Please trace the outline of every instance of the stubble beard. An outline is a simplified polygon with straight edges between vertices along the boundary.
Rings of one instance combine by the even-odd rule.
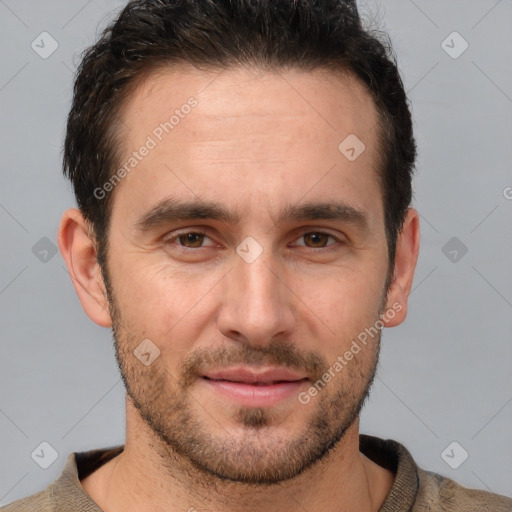
[[[128,396],[156,441],[154,446],[163,464],[171,471],[176,471],[176,464],[194,469],[211,479],[261,486],[277,484],[298,476],[316,463],[322,461],[339,442],[358,417],[367,399],[376,374],[380,349],[381,332],[362,350],[366,356],[360,360],[355,358],[324,387],[308,404],[311,408],[309,419],[299,433],[292,438],[286,435],[275,435],[276,428],[288,418],[279,416],[273,408],[237,407],[230,422],[237,421],[237,432],[231,432],[210,415],[205,415],[217,429],[222,431],[220,435],[214,435],[206,422],[199,419],[193,411],[193,405],[199,406],[190,393],[200,371],[213,363],[273,364],[306,371],[312,376],[310,384],[316,382],[329,367],[323,359],[316,353],[299,353],[293,344],[283,341],[274,341],[264,348],[256,348],[240,344],[236,350],[196,351],[183,362],[180,375],[174,377],[159,358],[146,368],[132,353],[142,339],[131,334],[125,329],[111,289],[108,292],[117,362]],[[297,401],[297,407],[306,407]]]

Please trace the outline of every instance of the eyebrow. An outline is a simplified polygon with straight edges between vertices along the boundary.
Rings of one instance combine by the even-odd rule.
[[[198,201],[186,202],[176,199],[168,198],[161,201],[148,212],[135,222],[134,227],[141,231],[146,231],[166,223],[179,220],[194,220],[203,219],[216,220],[234,224],[239,221],[239,217],[225,208],[224,206],[218,203]]]
[[[161,201],[138,219],[133,226],[138,230],[146,231],[170,222],[184,220],[214,220],[232,224],[240,223],[240,216],[236,213],[229,210],[223,205],[215,202],[201,201],[183,201],[172,198],[168,198]],[[275,224],[292,220],[298,221],[315,220],[337,220],[353,225],[363,231],[368,230],[369,224],[367,214],[344,202],[310,202],[303,204],[286,206],[276,220]]]
[[[368,228],[368,222],[367,216],[364,212],[342,202],[328,203],[322,202],[316,202],[286,207],[282,214],[278,218],[277,222],[289,220],[338,220],[353,224],[361,228]]]

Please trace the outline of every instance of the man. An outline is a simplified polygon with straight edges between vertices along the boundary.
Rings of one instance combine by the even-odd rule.
[[[382,328],[403,323],[419,249],[419,215],[411,206],[411,177],[416,154],[410,112],[397,68],[385,46],[362,29],[355,4],[347,1],[138,1],[131,2],[84,57],[77,76],[65,143],[64,170],[73,182],[79,208],[64,212],[57,238],[83,308],[94,323],[113,329],[117,358],[126,389],[126,445],[70,455],[60,478],[41,493],[7,506],[3,510],[166,511],[360,511],[511,510],[512,499],[462,487],[453,481],[419,468],[401,444],[359,434],[359,415],[376,373]]]

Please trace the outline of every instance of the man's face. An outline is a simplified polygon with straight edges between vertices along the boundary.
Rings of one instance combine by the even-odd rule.
[[[146,423],[168,450],[188,458],[195,466],[223,478],[254,483],[276,482],[295,476],[323,456],[354,422],[373,379],[378,357],[379,335],[370,338],[350,360],[343,357],[359,334],[374,325],[385,308],[388,263],[382,200],[378,182],[377,112],[369,95],[355,79],[295,71],[272,73],[240,68],[209,74],[183,67],[152,74],[134,93],[121,111],[124,164],[137,150],[137,163],[114,189],[108,256],[108,286],[112,302],[111,312],[118,358],[130,399]],[[352,151],[337,147],[352,133],[366,146],[355,160]],[[331,377],[310,400],[298,399],[331,367]],[[134,353],[143,340],[145,363],[161,353],[147,366]],[[340,355],[345,363],[340,371],[332,370]],[[173,128],[161,127],[174,113]],[[197,103],[191,108],[183,107],[191,96]]]

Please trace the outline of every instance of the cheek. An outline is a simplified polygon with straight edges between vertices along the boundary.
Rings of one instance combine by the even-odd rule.
[[[186,342],[189,346],[191,341],[204,326],[209,314],[208,305],[211,301],[208,297],[222,276],[212,272],[193,272],[181,270],[168,264],[147,263],[143,265],[138,261],[118,266],[118,275],[124,275],[116,292],[118,307],[123,317],[135,331],[151,339],[164,351],[172,342],[173,350],[177,348],[178,340],[186,337]]]
[[[318,335],[321,340],[321,349],[330,364],[340,355],[350,348],[353,339],[370,327],[374,326],[379,317],[379,309],[383,288],[375,286],[375,280],[367,276],[364,280],[360,274],[351,273],[350,278],[327,278],[323,280],[315,280],[314,288],[308,286],[307,281],[302,282],[303,287],[301,298],[306,307],[305,313],[319,325]]]

